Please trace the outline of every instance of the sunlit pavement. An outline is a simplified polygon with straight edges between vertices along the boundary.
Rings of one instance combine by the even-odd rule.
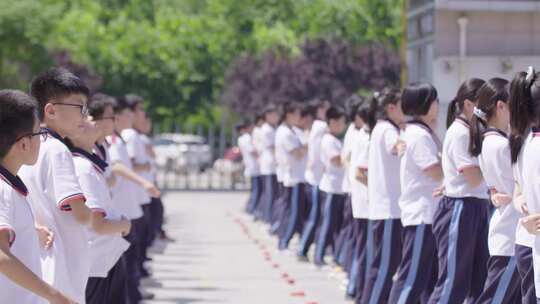
[[[156,243],[150,256],[154,259],[148,265],[154,277],[144,282],[145,289],[155,294],[155,299],[143,303],[195,303],[276,304],[330,304],[353,303],[344,299],[344,292],[341,287],[344,276],[330,268],[317,269],[309,263],[298,262],[292,251],[281,252],[277,251],[276,241],[268,236],[265,226],[254,222],[242,212],[247,196],[245,192],[176,192],[167,194],[164,198],[167,221],[166,230],[177,241],[170,243]],[[292,240],[290,248],[296,248],[296,240]]]

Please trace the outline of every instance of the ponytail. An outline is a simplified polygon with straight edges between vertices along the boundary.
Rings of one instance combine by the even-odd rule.
[[[509,98],[508,81],[501,78],[492,78],[479,89],[476,95],[477,105],[474,109],[473,115],[470,121],[469,153],[473,156],[477,157],[481,153],[482,149],[483,136],[485,131],[488,126],[488,121],[496,115],[497,103],[500,101],[508,103]]]
[[[532,99],[530,87],[527,80],[527,73],[523,72],[519,72],[514,78],[511,84],[510,113],[510,118],[511,134],[509,139],[511,156],[512,163],[516,163],[520,153],[524,140],[527,131],[533,122],[534,115],[537,114],[537,106]]]
[[[477,157],[481,152],[482,148],[483,134],[487,127],[486,123],[480,118],[474,115],[470,122],[470,126],[469,133],[470,131],[469,148],[469,153],[473,156]]]
[[[457,115],[458,111],[458,101],[457,97],[450,102],[448,107],[446,123],[448,129],[450,126],[454,121]]]

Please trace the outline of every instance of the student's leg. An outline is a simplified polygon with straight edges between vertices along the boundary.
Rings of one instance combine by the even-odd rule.
[[[264,178],[264,184],[265,182],[264,191],[264,196],[263,217],[266,222],[271,223],[273,206],[274,200],[274,191],[275,193],[274,187],[273,176],[271,175],[265,175]]]
[[[477,243],[484,241],[479,239],[479,235],[483,233],[485,205],[481,205],[486,201],[468,198],[459,199],[444,197],[440,202],[434,217],[434,234],[436,239],[439,262],[439,278],[429,303],[463,303],[471,290],[473,271],[477,270],[482,273],[482,267],[487,267],[479,262],[480,265],[474,265],[475,260],[479,261],[478,256],[484,255],[475,253],[484,245],[478,246]],[[483,284],[483,281],[475,284]]]
[[[520,288],[521,282],[517,268],[517,262],[515,257],[505,256],[490,256],[488,264],[488,273],[482,294],[480,295],[475,303],[480,304],[497,304],[506,303],[508,304],[520,302]]]
[[[332,201],[332,221],[333,225],[331,225],[331,241],[330,243],[332,247],[332,253],[335,261],[338,254],[337,249],[338,251],[337,241],[342,229],[343,225],[343,216],[344,210],[345,196],[341,194],[337,195],[334,195]]]
[[[368,230],[366,250],[366,260],[367,262],[366,275],[360,303],[369,303],[372,291],[379,271],[381,260],[383,243],[383,239],[385,224],[385,220],[370,220],[368,226]]]
[[[353,253],[353,260],[349,277],[349,283],[347,289],[347,295],[350,297],[354,297],[361,293],[363,289],[364,282],[366,269],[367,237],[367,229],[368,221],[365,219],[355,219],[356,227],[356,240],[355,249]]]
[[[519,245],[515,245],[515,254],[517,266],[517,269],[520,275],[521,281],[521,303],[526,304],[535,304],[536,300],[534,280],[534,274],[532,256],[532,249],[529,247]]]
[[[400,253],[402,249],[402,228],[400,219],[389,219],[384,221],[382,244],[380,252],[379,265],[375,282],[372,284],[373,288],[369,300],[369,304],[387,303],[392,283],[392,278],[398,267],[401,259]]]
[[[472,265],[473,269],[472,274],[470,291],[467,297],[468,303],[475,303],[478,298],[484,289],[484,284],[486,280],[488,269],[489,254],[488,243],[489,221],[492,208],[489,206],[493,205],[487,200],[474,199],[473,201],[465,203],[474,208],[474,213],[470,218],[474,218],[476,226],[473,231],[476,231],[476,240],[473,244],[475,245],[474,258]]]
[[[333,194],[329,193],[322,192],[322,198],[324,202],[321,209],[322,213],[321,218],[321,226],[319,236],[318,234],[315,250],[314,264],[318,265],[324,265],[324,258],[327,248],[330,244],[332,237],[332,225],[334,225],[332,215],[332,206]]]
[[[128,276],[127,271],[126,261],[124,256],[122,256],[117,263],[109,273],[107,279],[109,286],[109,291],[107,295],[108,301],[102,303],[119,303],[132,304],[129,301],[128,285],[127,280]]]
[[[257,218],[256,213],[261,200],[262,192],[262,183],[263,185],[262,178],[259,176],[255,176],[254,178],[253,176],[252,186],[253,184],[255,188],[254,193],[253,204],[251,208],[251,214],[256,218]]]
[[[279,244],[279,249],[282,250],[286,249],[295,232],[295,228],[298,226],[298,222],[300,218],[300,194],[301,188],[299,183],[290,188],[289,207],[287,210],[286,218],[283,219],[286,221],[284,232]]]
[[[126,282],[128,286],[128,294],[130,303],[137,303],[143,298],[139,290],[140,273],[140,269],[137,263],[138,259],[138,253],[139,253],[137,241],[138,241],[138,226],[136,220],[132,220],[132,225],[130,233],[126,236],[126,240],[130,242],[130,246],[124,254],[126,266],[127,279]]]
[[[284,221],[283,218],[285,215],[284,213],[288,212],[287,209],[290,203],[289,201],[290,193],[289,188],[284,186],[283,183],[277,183],[277,191],[273,205],[270,232],[274,234],[282,235]]]
[[[345,260],[349,250],[352,225],[353,221],[352,212],[352,207],[349,193],[344,198],[342,217],[342,224],[338,232],[336,239],[336,250],[334,254],[334,258],[336,263],[345,269]]]
[[[253,206],[255,205],[256,187],[257,189],[256,178],[253,176],[251,176],[250,179],[250,194],[247,201],[245,209],[246,213],[251,214],[253,213]]]
[[[396,281],[393,284],[390,294],[389,303],[410,304],[421,303],[421,298],[432,278],[433,267],[433,262],[436,258],[435,253],[435,241],[431,229],[431,225],[421,224],[422,225],[404,227],[403,236],[403,253]]]
[[[310,212],[305,226],[304,226],[298,251],[298,255],[303,257],[307,256],[309,249],[315,238],[315,232],[318,225],[319,220],[320,216],[320,205],[319,200],[320,192],[317,186],[307,184],[306,191],[307,203],[310,204]]]

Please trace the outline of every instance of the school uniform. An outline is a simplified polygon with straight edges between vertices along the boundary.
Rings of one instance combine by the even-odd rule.
[[[407,125],[402,137],[406,145],[406,150],[402,157],[400,167],[401,195],[399,201],[401,212],[401,220],[403,227],[403,245],[400,265],[390,293],[389,303],[410,303],[415,304],[421,302],[424,295],[430,294],[434,286],[434,278],[436,278],[436,265],[437,260],[435,246],[435,241],[432,231],[433,216],[438,201],[433,196],[433,192],[440,184],[425,173],[429,169],[440,164],[439,154],[440,148],[436,136],[429,126],[420,121],[413,121]]]
[[[155,198],[151,196],[151,203],[149,204],[151,217],[152,235],[152,242],[156,236],[163,234],[164,213],[164,209],[162,201],[160,197]],[[150,165],[151,169],[147,175],[148,181],[156,184],[157,180],[156,181],[157,169],[155,159],[150,155],[146,151]],[[140,133],[141,140],[146,148],[147,149],[152,147],[152,143],[149,137],[145,134]]]
[[[10,235],[9,241],[10,247],[10,252],[26,266],[31,271],[37,276],[41,278],[42,274],[40,258],[40,246],[37,233],[35,228],[33,212],[27,199],[28,195],[28,189],[21,179],[11,173],[5,168],[0,165],[0,230],[8,230]],[[4,303],[37,304],[49,303],[44,299],[16,284],[1,273],[0,276],[0,294]]]
[[[54,245],[49,249],[40,248],[43,278],[48,283],[61,292],[80,303],[85,303],[85,291],[90,269],[90,259],[86,226],[79,224],[71,213],[71,203],[75,200],[86,200],[76,176],[72,154],[66,145],[66,141],[58,134],[52,130],[45,129],[48,133],[47,139],[42,139],[38,159],[35,165],[22,167],[19,173],[20,177],[28,187],[29,191],[28,198],[34,214],[36,224],[50,228],[55,236]]]
[[[353,215],[351,199],[351,185],[349,176],[350,168],[349,169],[350,164],[344,167],[345,171],[342,188],[346,196],[344,204],[343,220],[342,227],[336,242],[338,250],[337,248],[334,258],[337,264],[339,265],[348,273],[352,265],[353,244],[354,242]],[[356,140],[359,131],[352,122],[346,130],[343,142],[343,147],[341,155],[342,159],[350,159],[353,144]]]
[[[536,214],[540,213],[540,189],[537,183],[531,182],[539,179],[538,172],[540,161],[538,154],[540,147],[540,128],[533,128],[528,134],[525,139],[519,156],[517,162],[514,166],[514,171],[516,179],[520,186],[529,210],[529,214]],[[518,227],[518,233],[516,239],[516,257],[518,261],[518,270],[522,278],[522,303],[533,303],[531,293],[534,289],[537,303],[540,296],[540,247],[538,237],[533,236],[532,241],[532,250],[528,251],[528,246],[531,242],[530,234],[521,227]],[[532,257],[533,274],[533,287],[531,287],[531,270],[529,264]]]
[[[260,220],[264,219],[263,215],[264,209],[266,205],[266,199],[264,195],[264,186],[265,180],[263,176],[260,171],[260,158],[263,149],[262,140],[261,126],[255,126],[251,134],[253,147],[257,154],[256,159],[259,170],[259,177],[261,181],[261,189],[260,187],[261,195],[260,200],[254,212],[255,219]]]
[[[399,172],[400,160],[395,147],[400,135],[399,127],[389,120],[379,120],[373,130],[370,141],[368,167],[368,179],[369,183],[368,190],[369,208],[371,223],[372,250],[370,262],[367,269],[367,276],[362,297],[362,301],[370,304],[387,302],[392,282],[392,278],[401,260],[400,252],[402,251],[401,232],[402,234],[401,211],[398,204],[401,190]]]
[[[483,291],[476,303],[516,303],[520,302],[521,295],[520,291],[521,281],[517,267],[515,252],[516,230],[520,216],[517,210],[511,204],[499,207],[494,210],[490,220],[488,236],[488,248],[490,256],[488,263],[488,272]],[[514,181],[511,163],[509,143],[505,133],[499,130],[488,128],[483,135],[482,151],[478,158],[480,167],[488,187],[491,193],[504,193],[508,195],[514,195]]]
[[[317,237],[314,262],[317,265],[323,265],[326,251],[329,246],[332,248],[332,252],[335,253],[337,247],[335,242],[342,225],[342,220],[345,197],[342,186],[344,175],[344,168],[340,166],[335,166],[332,162],[333,158],[340,157],[342,148],[342,142],[335,136],[328,132],[322,136],[321,143],[320,156],[324,167],[324,171],[319,186],[322,193],[321,218],[321,224],[320,231]]]
[[[123,273],[118,271],[122,264],[117,265],[121,257],[130,245],[120,234],[114,235],[100,235],[96,233],[91,229],[88,229],[88,241],[90,253],[90,275],[86,290],[86,299],[87,303],[124,303],[127,299],[127,283],[126,285],[127,274],[124,269]],[[117,220],[121,219],[121,214],[116,211],[110,193],[105,174],[105,170],[108,166],[100,157],[94,154],[75,147],[69,147],[73,154],[76,174],[86,199],[86,205],[94,212],[101,213],[106,219]],[[121,276],[121,280],[115,280],[123,284],[111,286],[111,283],[115,281],[112,276],[113,272],[109,277],[109,271],[117,266],[114,276]],[[111,296],[113,288],[117,292],[121,288],[123,297],[114,299]]]
[[[141,238],[141,229],[144,224],[142,208],[136,196],[139,193],[137,185],[121,176],[116,176],[116,182],[111,188],[112,197],[114,205],[121,214],[131,220],[132,225],[130,234],[124,238],[132,244],[125,253],[128,277],[127,281],[128,285],[130,301],[135,303],[141,299],[141,295],[138,288],[141,277],[140,260],[141,247],[143,246]],[[109,144],[108,149],[111,164],[120,163],[132,170],[132,163],[127,150],[126,144],[121,135],[116,132],[106,140]]]
[[[275,136],[276,132],[275,128],[268,123],[264,123],[261,127],[260,134],[260,148],[261,150],[259,158],[259,164],[260,172],[263,177],[263,186],[262,203],[264,204],[263,209],[263,217],[267,223],[272,223],[273,208],[274,202],[277,196],[277,191],[276,162],[274,153],[275,143]]]
[[[293,150],[301,149],[304,145],[301,138],[301,131],[294,127],[286,127],[284,132],[283,145],[284,151],[286,152],[284,161],[285,165],[285,169],[283,173],[283,182],[286,189],[290,189],[286,201],[288,208],[284,209],[287,211],[282,219],[285,221],[284,230],[279,241],[279,249],[283,250],[287,248],[290,241],[296,232],[300,232],[304,223],[305,216],[305,180],[304,176],[307,159],[305,155],[298,159],[292,155]]]
[[[320,225],[321,211],[321,203],[319,185],[324,170],[324,166],[321,160],[320,153],[320,147],[322,138],[328,129],[327,123],[321,120],[314,120],[307,139],[308,152],[307,150],[307,165],[305,173],[305,178],[306,182],[305,187],[306,205],[308,206],[309,212],[307,220],[302,233],[297,254],[298,256],[305,257],[315,239],[317,230]]]
[[[276,128],[275,137],[275,146],[274,153],[276,164],[276,179],[278,187],[277,194],[274,200],[273,205],[270,233],[277,234],[278,238],[282,238],[285,232],[287,220],[286,218],[289,211],[289,199],[292,191],[291,187],[286,187],[283,182],[286,169],[287,149],[286,151],[285,142],[289,127],[282,123]]]
[[[468,185],[463,175],[463,169],[479,166],[477,158],[470,155],[468,151],[469,139],[469,123],[459,116],[452,124],[447,131],[443,145],[442,164],[446,194],[440,201],[434,214],[433,230],[436,242],[439,264],[438,268],[439,274],[435,288],[428,303],[462,303],[466,298],[469,302],[476,300],[482,291],[487,272],[488,250],[488,229],[489,207],[487,186],[482,182],[478,187],[472,187]]]
[[[348,277],[349,281],[346,292],[349,297],[355,297],[361,294],[364,285],[364,281],[366,274],[366,245],[367,235],[368,213],[369,206],[368,201],[368,191],[367,186],[357,180],[356,175],[358,169],[367,169],[368,162],[369,140],[370,136],[369,132],[365,127],[359,130],[356,138],[352,145],[350,160],[350,166],[348,174],[351,187],[351,201],[353,220],[354,239],[353,248],[351,270]]]
[[[143,187],[137,186],[137,197],[141,206],[143,213],[142,219],[143,223],[140,228],[140,239],[142,246],[140,246],[140,258],[139,263],[144,276],[148,275],[147,271],[143,268],[143,264],[147,257],[146,251],[152,242],[152,220],[150,212],[150,207],[151,199],[148,193]],[[129,157],[135,164],[140,165],[150,164],[150,158],[146,151],[146,147],[141,138],[141,134],[136,130],[132,128],[122,130],[121,135],[125,142]],[[136,173],[148,181],[152,178],[150,170],[142,171]]]
[[[255,150],[252,139],[251,134],[245,133],[238,138],[238,146],[242,155],[244,166],[244,176],[248,179],[250,179],[251,185],[251,190],[250,195],[246,209],[249,214],[253,214],[256,209],[257,209],[257,205],[260,199],[261,192],[262,180],[259,174],[259,169],[255,155]]]

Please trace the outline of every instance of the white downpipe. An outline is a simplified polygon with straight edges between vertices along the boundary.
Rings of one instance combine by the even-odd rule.
[[[462,15],[457,21],[459,28],[459,75],[460,83],[464,81],[465,63],[466,58],[467,54],[467,28],[469,21],[468,17],[466,15]]]

